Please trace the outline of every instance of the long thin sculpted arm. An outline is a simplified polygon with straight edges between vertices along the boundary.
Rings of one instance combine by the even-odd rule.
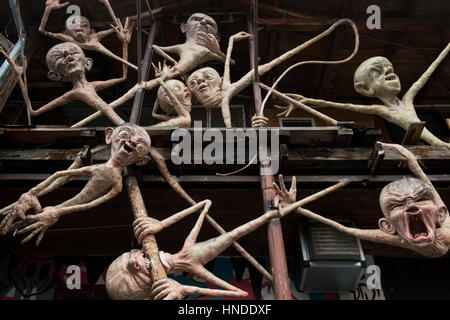
[[[86,167],[82,168],[74,169],[59,171],[55,173],[47,179],[31,189],[30,190],[29,192],[33,194],[38,195],[44,190],[48,187],[56,180],[60,178],[68,176],[71,177],[77,175],[88,175],[92,172],[90,167]]]
[[[433,194],[435,198],[438,203],[445,206],[445,205],[439,194],[428,177],[424,172],[420,166],[416,158],[409,150],[402,146],[397,144],[390,144],[378,142],[380,144],[384,147],[386,147],[394,151],[406,159],[406,162],[408,167],[415,177],[425,182],[432,188]]]
[[[68,214],[73,212],[84,211],[95,207],[101,204],[106,202],[114,197],[121,192],[122,188],[122,182],[120,179],[119,182],[115,185],[112,188],[109,192],[102,196],[98,198],[87,203],[81,204],[75,204],[70,206],[64,207],[57,207],[58,212],[60,216]]]
[[[50,14],[52,10],[52,9],[46,6],[39,28],[39,32],[47,36],[59,39],[59,40],[69,42],[73,41],[73,38],[69,36],[62,33],[54,33],[46,31],[45,28],[46,25]],[[69,3],[65,4],[68,5],[68,4]]]
[[[41,190],[37,196],[40,197],[45,195],[59,188],[64,185],[71,180],[73,176],[64,176],[52,181],[49,186]],[[77,169],[83,166],[83,163],[81,158],[81,154],[79,153],[73,162],[67,170]],[[0,216],[4,215],[14,208],[18,204],[15,202],[0,210]],[[100,145],[91,150],[92,154],[108,149],[110,147],[107,145]],[[52,178],[50,177],[45,180]]]
[[[379,229],[369,229],[365,230],[356,228],[350,228],[330,219],[326,218],[311,211],[300,207],[296,209],[296,212],[306,217],[317,221],[325,224],[334,228],[339,231],[363,240],[397,246],[402,246],[402,242],[400,237],[395,235],[388,234],[384,232]]]
[[[107,36],[108,36],[114,33],[115,32],[113,28],[97,32],[96,35],[96,36],[98,40],[99,41],[100,41]]]
[[[109,108],[112,110],[122,105],[129,100],[133,98],[138,90],[143,89],[145,88],[143,83],[139,84],[137,84],[126,93],[122,96],[109,104]],[[104,114],[100,111],[97,111],[91,115],[71,126],[73,128],[82,127],[88,123],[99,117]]]
[[[30,114],[33,116],[37,116],[42,114],[53,109],[66,104],[74,100],[73,92],[72,90],[68,92],[48,103],[36,110],[34,110],[30,109]]]
[[[122,77],[118,78],[116,78],[104,81],[97,81],[93,83],[97,90],[103,90],[126,80],[128,75],[128,69],[127,65],[123,64],[122,65]],[[123,54],[123,59],[127,61],[128,61],[128,44],[124,43],[123,44],[122,48]]]
[[[428,68],[422,75],[410,88],[405,94],[403,98],[404,100],[412,103],[412,102],[417,94],[423,87],[427,82],[433,73],[439,65],[445,58],[449,52],[450,50],[450,41],[440,54],[436,59]]]
[[[187,237],[184,243],[183,247],[186,247],[194,245],[196,243],[198,235],[200,231],[203,224],[204,220],[205,217],[208,212],[211,205],[211,201],[207,200],[208,202],[204,203],[204,207],[197,220],[196,223],[191,231]]]
[[[192,205],[197,204],[184,190],[180,185],[176,178],[173,177],[170,173],[161,154],[154,147],[150,147],[149,153],[151,157],[155,162],[155,166],[156,165],[165,181],[167,182],[176,193]]]

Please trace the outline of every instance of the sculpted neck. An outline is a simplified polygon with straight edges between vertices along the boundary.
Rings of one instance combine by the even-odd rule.
[[[89,84],[89,83],[86,78],[84,72],[80,72],[73,75],[71,75],[71,79],[73,86],[75,89],[84,87]]]

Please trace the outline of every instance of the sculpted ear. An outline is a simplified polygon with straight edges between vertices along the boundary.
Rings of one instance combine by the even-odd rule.
[[[106,144],[110,144],[112,140],[112,136],[114,129],[115,128],[109,127],[105,130],[105,140]]]
[[[354,86],[355,89],[358,93],[368,97],[372,97],[374,94],[375,93],[373,89],[371,88],[370,88],[363,83],[361,82],[357,82],[359,83],[355,83]]]
[[[150,158],[149,156],[145,156],[141,158],[134,163],[138,166],[143,166],[147,164],[149,162]]]
[[[47,74],[48,78],[54,81],[60,81],[62,77],[59,73],[52,70],[50,70]]]
[[[437,223],[438,227],[441,227],[445,220],[448,216],[448,210],[446,206],[442,206],[440,207],[439,207]]]
[[[381,230],[385,232],[386,233],[393,235],[396,234],[396,230],[394,226],[386,219],[385,218],[381,218],[378,223]]]
[[[183,34],[187,32],[187,25],[184,23],[183,22],[180,26],[181,31]]]
[[[93,60],[90,58],[86,58],[85,61],[85,66],[86,70],[91,70],[91,69],[93,65]]]

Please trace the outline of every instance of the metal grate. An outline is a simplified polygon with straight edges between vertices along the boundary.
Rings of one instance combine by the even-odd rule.
[[[310,234],[311,240],[310,245],[310,249],[311,258],[314,260],[330,259],[339,257],[340,260],[360,260],[360,255],[359,248],[356,239],[353,237],[338,231],[331,227],[320,223],[310,222]]]

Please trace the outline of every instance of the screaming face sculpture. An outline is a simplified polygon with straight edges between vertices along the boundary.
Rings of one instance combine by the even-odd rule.
[[[87,210],[109,200],[121,192],[122,188],[122,171],[124,167],[134,163],[138,165],[145,165],[149,159],[147,155],[150,149],[150,138],[145,130],[137,125],[129,124],[124,124],[114,129],[110,128],[106,129],[105,140],[111,147],[111,157],[106,163],[84,167],[79,169],[73,169],[57,172],[43,182],[22,195],[14,208],[3,220],[0,225],[0,231],[3,235],[16,228],[20,229],[17,234],[31,233],[22,241],[22,245],[37,235],[36,246],[40,243],[47,229],[56,223],[62,215],[74,212]],[[57,179],[64,177],[72,177],[77,175],[88,176],[89,180],[84,188],[73,198],[53,207],[47,207],[42,209],[37,197]],[[36,214],[26,216],[26,212],[33,208]],[[18,217],[22,221],[15,222]]]
[[[393,234],[397,234],[411,245],[418,247],[422,247],[433,246],[436,239],[436,227],[441,226],[445,217],[445,209],[438,207],[434,200],[432,191],[429,185],[423,181],[415,178],[406,178],[389,183],[382,191],[380,195],[380,205],[385,218],[380,219],[379,223],[380,229],[387,233]]]
[[[401,247],[415,251],[425,256],[434,258],[444,256],[450,247],[450,220],[447,208],[432,184],[420,167],[414,155],[401,145],[379,143],[385,148],[391,149],[406,159],[408,167],[417,178],[411,178],[403,179],[392,182],[385,187],[380,194],[380,204],[384,217],[379,220],[379,229],[360,229],[347,227],[303,208],[296,208],[297,212],[304,216],[331,226],[340,231],[364,240]],[[280,192],[279,196],[287,202],[292,202]]]
[[[156,52],[164,58],[171,62],[175,65],[167,71],[167,79],[169,79],[185,74],[198,66],[209,61],[225,61],[225,54],[221,52],[217,39],[217,24],[210,16],[200,13],[195,13],[191,15],[186,23],[181,25],[181,31],[186,34],[186,43],[165,47],[153,46]],[[179,58],[178,63],[166,53],[178,54]]]
[[[377,115],[402,128],[407,131],[411,123],[420,121],[414,107],[414,98],[430,78],[432,74],[447,55],[450,50],[450,41],[437,58],[414,84],[408,90],[400,100],[397,96],[401,89],[400,79],[394,72],[392,65],[389,60],[383,57],[373,57],[363,62],[356,70],[354,76],[354,87],[357,92],[368,97],[375,97],[382,101],[383,105],[358,105],[347,103],[337,103],[323,100],[307,98],[296,94],[287,94],[285,95],[310,106],[330,107],[364,113]],[[441,140],[432,134],[428,129],[424,128],[421,139],[431,145],[438,145],[450,148],[450,144]],[[296,106],[290,104],[285,107],[276,106],[280,109],[285,109],[277,116],[288,116]]]
[[[126,51],[131,38],[131,33],[133,28],[123,27],[121,22],[115,15],[110,5],[108,0],[99,0],[99,2],[105,5],[114,23],[112,29],[95,33],[91,28],[89,20],[82,16],[71,16],[66,20],[64,33],[53,33],[44,30],[50,14],[52,10],[66,7],[69,3],[60,4],[60,0],[46,0],[46,8],[39,27],[40,32],[48,36],[55,38],[64,42],[72,42],[84,49],[87,50],[97,51],[123,63],[137,70],[137,67],[127,61],[127,55],[122,58],[119,57],[103,46],[100,42],[103,38],[115,32],[117,33],[118,37],[125,46],[124,38],[128,38],[126,45]]]

